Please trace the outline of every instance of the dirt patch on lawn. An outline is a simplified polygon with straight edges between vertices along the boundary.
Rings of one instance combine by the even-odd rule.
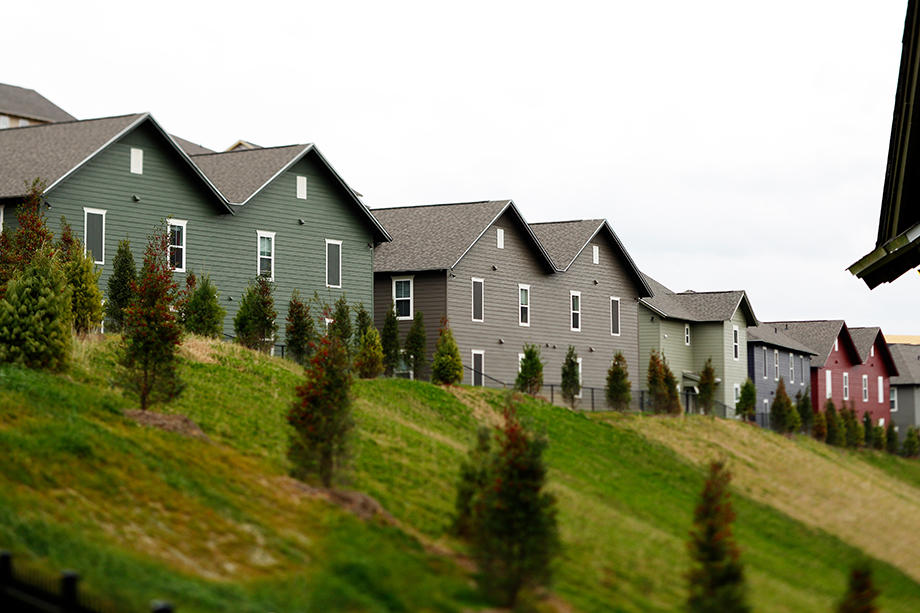
[[[458,386],[444,386],[444,389],[450,392],[461,402],[470,408],[475,419],[484,425],[493,426],[499,426],[504,422],[500,411],[498,411],[486,401],[481,392]]]
[[[125,416],[143,426],[155,428],[210,442],[209,437],[201,430],[199,426],[185,415],[177,414],[164,414],[151,411],[133,410],[125,411]]]
[[[189,360],[204,363],[212,364],[217,362],[214,351],[216,340],[194,335],[188,335],[184,338],[180,348],[180,354]]]

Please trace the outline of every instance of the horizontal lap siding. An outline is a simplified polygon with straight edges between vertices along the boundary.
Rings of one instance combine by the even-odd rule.
[[[801,354],[793,352],[793,357],[795,364],[795,380],[790,383],[789,370],[790,354],[789,350],[767,346],[767,377],[763,377],[763,344],[752,342],[748,344],[748,361],[751,365],[747,373],[755,385],[757,398],[756,403],[756,410],[764,413],[764,400],[767,400],[767,407],[772,406],[779,380],[775,376],[774,361],[774,350],[779,349],[779,377],[783,379],[786,387],[787,394],[794,403],[797,393],[805,391],[809,384],[808,378],[810,371],[810,360]],[[799,364],[804,359],[804,364]]]
[[[635,388],[642,389],[647,389],[648,362],[652,350],[661,351],[661,319],[649,309],[640,303],[638,307],[639,333],[639,347],[638,368],[632,370],[639,373],[638,377],[632,381]]]

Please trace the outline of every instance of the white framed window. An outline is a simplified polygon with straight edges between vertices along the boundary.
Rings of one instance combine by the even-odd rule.
[[[789,377],[790,383],[795,383],[795,358],[794,354],[790,352],[789,355]]]
[[[496,228],[496,245],[498,249],[504,249],[504,230],[501,228]]]
[[[774,380],[778,382],[779,376],[779,351],[775,349],[773,355],[773,360]]]
[[[740,333],[739,328],[736,324],[733,328],[733,360],[739,360],[740,354]]]
[[[838,351],[839,345],[839,339],[835,338],[834,343],[834,350],[835,352]]]
[[[525,354],[523,353],[519,353],[518,356],[518,373],[520,373],[521,372],[523,359],[525,358]]]
[[[414,289],[414,276],[408,276],[404,277],[392,277],[392,299],[397,320],[409,320],[413,319],[414,309],[413,299]]]
[[[471,313],[473,322],[484,322],[484,279],[472,277],[471,280]]]
[[[577,332],[581,330],[581,292],[577,291],[570,291],[570,331]]]
[[[734,402],[737,403],[740,399],[740,384],[736,382],[733,386]]]
[[[595,245],[592,245],[592,261],[595,265],[599,264],[599,246]]]
[[[578,368],[578,374],[579,390],[575,397],[580,399],[582,396],[582,358],[577,356],[576,360]]]
[[[298,175],[296,178],[296,198],[306,200],[307,198],[307,176]]]
[[[332,288],[342,288],[342,240],[325,239],[326,261],[326,286]]]
[[[829,399],[832,397],[832,373],[830,369],[826,369],[825,372],[825,378],[826,398]]]
[[[763,374],[763,378],[766,379],[768,378],[768,370],[767,355],[768,357],[767,347],[763,345],[762,350]]]
[[[169,258],[170,264],[174,271],[179,272],[185,272],[186,268],[186,254],[187,220],[170,219],[168,219],[169,241]]]
[[[92,254],[94,263],[104,265],[105,257],[105,226],[106,210],[84,207],[84,252],[89,252]]]
[[[274,254],[275,232],[257,230],[257,275],[264,276],[273,281],[274,279]]]
[[[29,119],[21,118],[18,121],[18,127],[26,127],[30,125]]]
[[[620,336],[620,298],[611,296],[610,299],[610,332],[612,336]]]
[[[868,375],[862,375],[862,398],[863,402],[868,402],[869,396],[869,390]]]
[[[139,175],[143,174],[143,149],[131,147],[130,152],[130,173]]]
[[[871,347],[870,345],[870,357],[874,357],[875,354],[874,343]]]
[[[472,350],[471,353],[472,368],[471,373],[471,384],[474,386],[484,386],[484,351],[480,350]]]
[[[884,381],[882,376],[877,376],[877,385],[878,389],[877,393],[878,401],[880,404],[884,402]]]
[[[691,344],[691,337],[690,328],[689,324],[685,323],[684,330],[684,338],[685,346],[690,346]]]
[[[530,285],[523,284],[519,284],[519,325],[530,327]]]
[[[891,385],[889,392],[890,412],[898,412],[898,401],[897,388]]]
[[[849,377],[847,372],[844,372],[842,376],[843,384],[843,400],[849,400]]]

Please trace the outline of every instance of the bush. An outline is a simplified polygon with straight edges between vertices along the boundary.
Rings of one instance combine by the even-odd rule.
[[[181,339],[181,329],[172,310],[176,287],[168,258],[168,235],[160,229],[148,241],[140,276],[133,285],[133,298],[125,312],[125,318],[119,362],[123,371],[121,379],[129,390],[138,395],[141,409],[146,410],[151,402],[167,401],[178,395],[183,388],[178,371],[178,350]]]
[[[42,203],[44,184],[38,179],[34,179],[25,198],[16,208],[17,222],[15,232],[3,231],[0,235],[0,299],[5,291],[7,283],[16,275],[23,272],[41,251],[53,249],[53,235],[47,226],[42,207]]]
[[[343,466],[347,456],[349,435],[354,425],[351,413],[351,372],[348,366],[347,353],[339,337],[328,335],[320,339],[315,352],[304,370],[304,382],[296,388],[296,399],[287,416],[288,422],[293,428],[287,457],[292,461],[292,476],[299,479],[307,479],[316,475],[325,487],[330,487],[335,475]]]
[[[393,376],[400,359],[400,346],[398,324],[393,306],[391,304],[391,308],[387,311],[381,333],[381,342],[383,350],[384,362],[384,372],[386,376]]]
[[[864,436],[865,436],[864,443],[867,448],[871,448],[873,445],[873,421],[869,411],[864,411],[862,419]]]
[[[543,365],[539,347],[534,344],[525,344],[523,348],[523,357],[520,362],[519,367],[519,371],[515,381],[515,389],[524,393],[532,395],[536,395],[542,387],[543,383]]]
[[[71,305],[74,329],[78,335],[83,335],[96,328],[101,324],[103,316],[102,303],[102,295],[98,283],[102,270],[97,270],[90,253],[84,251],[78,241],[75,246],[70,249],[69,260],[64,266],[64,272],[71,291]]]
[[[715,397],[716,381],[716,374],[712,364],[711,358],[707,358],[703,369],[700,375],[698,400],[704,414],[711,414],[713,407]]]
[[[681,410],[678,393],[676,387],[676,380],[672,372],[656,350],[652,350],[650,357],[648,369],[648,388],[651,404],[655,413],[664,413],[679,414]]]
[[[293,360],[300,364],[304,364],[305,360],[312,355],[312,344],[316,339],[315,324],[309,310],[309,306],[301,299],[299,291],[295,289],[290,298],[286,320],[285,335],[287,350]]]
[[[354,309],[355,313],[354,330],[354,345],[356,351],[360,350],[365,335],[368,329],[373,327],[373,319],[362,303],[359,303]]]
[[[742,386],[740,390],[739,399],[736,405],[736,412],[744,419],[748,421],[754,421],[756,413],[756,389],[755,385],[751,379],[747,378]]]
[[[67,285],[65,277],[48,251],[36,253],[30,264],[8,281],[5,294],[0,300],[0,362],[20,364],[29,368],[59,371],[65,368],[69,360],[72,342],[71,305],[70,289]]]
[[[622,353],[618,351],[614,356],[610,366],[608,370],[605,390],[607,402],[610,407],[619,411],[624,411],[628,409],[631,401],[631,385],[628,376],[628,371],[627,362]]]
[[[378,377],[383,371],[383,353],[379,333],[372,325],[364,334],[355,359],[355,368],[360,378],[371,379]]]
[[[835,404],[831,399],[827,399],[825,406],[825,414],[827,434],[826,439],[827,444],[834,446],[844,446],[845,438],[838,415]]]
[[[902,448],[902,454],[908,458],[913,458],[920,455],[920,433],[916,427],[910,427],[906,433]]]
[[[346,298],[343,293],[334,303],[331,317],[332,321],[328,326],[328,335],[339,339],[346,352],[350,352],[353,333],[351,318],[351,308],[347,302]]]
[[[275,321],[277,314],[274,307],[273,284],[267,277],[259,275],[254,281],[250,283],[240,302],[240,307],[234,319],[234,329],[239,343],[248,348],[268,352],[273,346],[277,325]]]
[[[838,613],[875,613],[879,610],[874,601],[881,593],[873,586],[871,566],[865,561],[856,565],[851,571],[846,594],[837,609]]]
[[[434,358],[432,364],[432,383],[449,385],[461,383],[463,375],[463,364],[457,344],[445,318],[442,322],[442,326],[439,332]]]
[[[802,432],[808,433],[811,431],[814,420],[814,411],[811,402],[809,389],[807,388],[796,393],[796,409],[799,414],[801,425]]]
[[[893,421],[889,419],[885,429],[886,451],[891,454],[898,454],[898,438]]]
[[[865,435],[864,428],[857,418],[854,409],[848,409],[841,412],[842,419],[844,420],[845,434],[845,443],[847,447],[855,449],[861,447],[865,441]]]
[[[744,612],[751,610],[746,601],[746,585],[739,551],[732,534],[731,525],[735,518],[728,489],[731,476],[722,462],[715,461],[710,464],[708,477],[703,488],[700,501],[696,508],[688,546],[692,561],[692,567],[688,574],[689,590],[687,609],[692,612],[719,612],[723,613]]]
[[[797,410],[794,408],[786,391],[784,380],[781,376],[776,389],[774,399],[770,407],[771,417],[771,426],[776,432],[783,433],[788,433],[798,429],[800,423]]]
[[[191,293],[185,306],[184,325],[186,332],[214,338],[220,337],[223,329],[223,323],[226,312],[219,304],[219,295],[216,287],[207,275],[203,275],[198,281]]]
[[[824,412],[817,412],[814,416],[814,420],[812,430],[812,436],[817,440],[821,442],[826,442],[827,436],[827,424],[826,417]]]
[[[113,271],[107,282],[107,297],[105,307],[105,312],[108,328],[111,332],[120,332],[124,323],[124,312],[131,300],[133,295],[132,285],[136,279],[136,267],[129,240],[125,239],[119,242],[118,249],[113,260]]]
[[[884,450],[886,441],[885,438],[885,429],[879,425],[875,425],[872,429],[872,447],[877,450]]]
[[[562,365],[561,374],[561,391],[563,398],[573,410],[576,406],[581,390],[581,379],[579,370],[578,357],[573,346],[569,346]]]
[[[420,379],[426,366],[426,338],[422,312],[416,312],[411,326],[406,338],[405,347],[406,358],[413,373],[414,379]]]
[[[455,502],[455,512],[450,530],[456,536],[466,539],[472,538],[473,522],[473,505],[476,498],[488,485],[489,471],[491,460],[491,430],[486,426],[479,426],[477,433],[477,445],[468,452],[468,456],[461,465],[456,497]]]

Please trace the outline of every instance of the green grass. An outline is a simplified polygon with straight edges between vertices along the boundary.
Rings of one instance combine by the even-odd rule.
[[[90,590],[143,610],[152,598],[170,599],[183,611],[232,610],[290,610],[449,611],[482,609],[468,576],[451,558],[430,553],[419,539],[442,550],[462,552],[464,547],[446,535],[458,468],[481,420],[495,422],[505,399],[500,392],[462,388],[453,391],[417,382],[398,380],[356,381],[354,454],[345,486],[373,495],[406,530],[375,520],[365,521],[323,501],[298,494],[285,476],[288,429],[284,417],[300,372],[288,363],[217,344],[206,361],[184,362],[185,394],[166,411],[186,414],[202,427],[212,443],[136,426],[121,415],[132,404],[111,387],[112,342],[82,345],[69,375],[54,376],[11,368],[0,368],[0,450],[0,542],[42,570],[81,569]],[[558,497],[564,550],[556,568],[555,594],[577,611],[668,611],[680,608],[688,562],[685,543],[703,475],[698,459],[642,433],[662,422],[592,418],[533,400],[522,400],[518,409],[526,423],[547,435],[551,490]],[[755,611],[829,611],[843,592],[849,566],[866,555],[844,535],[831,533],[780,511],[767,495],[752,496],[742,486],[734,490],[736,526]],[[884,611],[920,611],[920,584],[881,555],[874,563]],[[913,505],[920,482],[920,464],[864,452],[839,462],[839,474],[869,466],[895,478],[911,493],[903,511],[920,513]],[[821,457],[826,450],[759,431],[763,444]],[[746,468],[769,475],[779,467],[766,462]],[[885,517],[874,527],[853,525],[853,530],[884,529]]]

